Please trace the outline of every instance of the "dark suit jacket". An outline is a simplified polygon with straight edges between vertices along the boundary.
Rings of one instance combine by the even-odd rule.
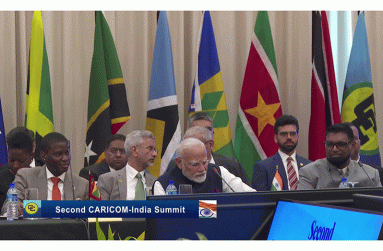
[[[9,166],[10,165],[6,164],[2,166],[4,168],[0,170],[0,205],[2,205],[6,199],[6,195],[9,188],[10,183],[11,183],[14,181],[15,177],[9,170]]]
[[[249,186],[251,186],[250,182],[245,173],[245,172],[239,162],[234,159],[231,158],[217,153],[212,152],[212,154],[214,161],[216,165],[225,167],[230,173],[242,179],[243,182]],[[167,169],[164,171],[167,172],[174,168],[178,168],[176,164],[175,159],[172,159],[169,163]]]
[[[284,166],[281,158],[278,151],[275,155],[262,161],[257,162],[254,166],[253,172],[252,187],[258,191],[271,191],[272,183],[276,173],[277,167],[283,183],[283,190],[289,190],[288,185],[288,180]],[[298,170],[305,165],[312,162],[298,155],[296,155],[297,162],[298,166]]]
[[[95,164],[90,166],[85,167],[80,170],[79,176],[89,180],[89,169],[95,181],[97,181],[99,176],[105,173],[111,172],[110,171],[110,169],[108,165],[105,160],[100,163]]]

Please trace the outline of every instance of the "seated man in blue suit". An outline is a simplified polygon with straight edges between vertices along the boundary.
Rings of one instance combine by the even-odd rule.
[[[261,191],[296,190],[298,185],[299,173],[299,169],[312,161],[310,161],[296,154],[296,147],[298,143],[299,133],[299,126],[298,121],[293,115],[281,115],[276,121],[274,128],[275,133],[274,138],[279,146],[278,152],[273,156],[262,161],[257,162],[254,166],[252,185],[257,191]]]

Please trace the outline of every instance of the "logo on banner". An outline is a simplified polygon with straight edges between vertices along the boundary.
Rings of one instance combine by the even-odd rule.
[[[342,116],[342,121],[347,121],[352,122],[355,127],[358,128],[360,140],[361,149],[361,153],[369,155],[374,154],[378,151],[378,142],[376,121],[374,101],[373,91],[372,86],[370,82],[367,82],[358,84],[355,88],[357,89],[352,88],[344,101],[343,105]]]
[[[200,200],[199,203],[199,218],[217,218],[217,201],[215,200]]]
[[[41,210],[40,212],[41,204],[41,200],[24,200],[23,203],[24,213],[24,217],[35,217],[41,215]]]

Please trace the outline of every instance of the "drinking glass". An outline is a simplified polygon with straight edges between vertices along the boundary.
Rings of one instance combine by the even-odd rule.
[[[180,184],[179,187],[179,193],[177,194],[192,194],[192,185],[188,184]]]
[[[24,200],[38,200],[38,189],[36,188],[26,188],[25,191],[25,195]],[[24,219],[35,220],[39,218],[31,218],[28,217]]]

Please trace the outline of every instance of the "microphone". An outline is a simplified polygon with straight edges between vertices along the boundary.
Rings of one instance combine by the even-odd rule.
[[[216,167],[214,165],[213,168],[214,173],[216,173],[221,179],[230,189],[232,192],[235,192],[232,188],[219,173]]]
[[[71,180],[72,190],[73,200],[75,200],[74,184],[73,181],[72,167],[71,158],[70,143],[69,139],[68,141],[67,139],[67,147],[69,152],[70,170]]]
[[[376,187],[375,183],[374,183],[366,171],[363,166],[363,162],[362,164],[359,160],[358,162],[358,165],[362,168],[368,178],[373,185],[373,187]]]

